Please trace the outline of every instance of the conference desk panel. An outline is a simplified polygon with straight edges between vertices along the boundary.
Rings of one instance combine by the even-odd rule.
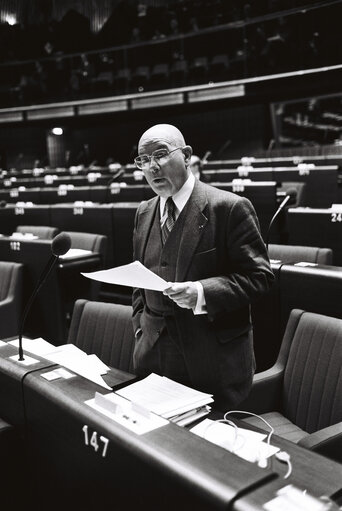
[[[72,189],[61,189],[57,187],[44,187],[40,189],[39,195],[38,202],[42,204],[71,203],[75,201],[85,201],[90,200],[89,186],[80,186]]]
[[[325,315],[342,319],[342,267],[320,265],[308,266],[301,266],[295,265],[283,265],[279,273],[280,285],[280,334],[283,335],[291,310],[296,308],[311,312]]]
[[[321,208],[330,207],[332,203],[335,203],[337,199],[338,187],[338,168],[335,164],[331,166],[317,167],[313,169],[301,170],[302,169],[274,168],[273,170],[274,180],[279,183],[288,182],[301,182],[306,183],[304,201],[304,206],[316,208]]]
[[[41,225],[50,226],[50,207],[46,205],[27,205],[7,204],[6,206],[0,209],[0,233],[7,235],[11,235],[16,229],[17,225]]]
[[[114,245],[113,249],[114,253],[114,265],[117,266],[132,262],[133,258],[133,235],[135,215],[139,204],[138,202],[128,202],[126,203],[114,203],[112,207],[113,231]]]
[[[100,262],[100,256],[96,252],[67,260],[59,259],[58,265],[54,267],[48,278],[40,290],[33,303],[25,324],[24,334],[34,337],[42,337],[56,345],[65,342],[67,331],[67,315],[71,313],[74,301],[81,297],[90,298],[91,288],[91,282],[86,281],[86,287],[83,285],[79,286],[79,281],[85,281],[84,277],[80,275],[80,271],[92,271],[99,268]],[[23,303],[26,304],[37,283],[42,271],[51,257],[51,246],[52,240],[21,240],[3,236],[0,240],[0,260],[18,262],[24,264],[24,296]],[[77,294],[80,288],[88,290],[90,296],[81,296]],[[68,281],[72,280],[72,287]]]
[[[229,509],[233,500],[241,494],[277,477],[272,471],[261,469],[171,423],[143,435],[138,435],[89,407],[84,401],[92,399],[96,391],[107,393],[104,389],[78,376],[65,380],[47,381],[41,376],[45,371],[26,376],[24,383],[24,394],[28,431],[28,444],[34,479],[32,486],[34,492],[38,489],[45,490],[47,498],[53,494],[54,509],[71,509],[94,510],[109,505],[115,509],[187,510],[192,509],[204,510]],[[99,445],[97,452],[92,445],[85,445],[85,428],[90,438],[96,432]],[[108,445],[104,455],[104,445],[107,439]]]
[[[292,310],[296,308],[333,317],[342,318],[342,267],[319,265],[302,266],[302,263],[290,264],[284,264],[279,261],[270,263],[276,278],[270,290],[256,302],[252,304],[252,314],[257,371],[265,370],[272,366],[276,361],[288,319]]]
[[[25,377],[30,372],[53,366],[54,364],[39,357],[35,357],[38,363],[28,366],[23,364],[18,361],[18,348],[6,343],[0,346],[0,386],[1,390],[0,395],[0,416],[9,423],[21,429],[25,427],[25,419],[23,395],[23,389],[22,384]]]
[[[289,208],[288,213],[289,244],[308,246],[313,246],[325,248],[331,248],[333,251],[333,261],[335,265],[342,266],[342,210],[330,208],[324,209],[298,208]]]
[[[32,336],[41,336],[52,342],[60,342],[66,335],[61,291],[61,287],[58,278],[58,267],[55,267],[33,303],[32,308],[26,322],[25,329],[25,333]],[[42,271],[51,257],[51,240],[21,240],[9,238],[0,238],[0,260],[5,261],[11,261],[24,264],[24,296],[23,303],[26,304],[37,282]]]
[[[216,182],[210,183],[210,185],[224,190],[232,192],[238,195],[243,196],[249,199],[253,205],[257,214],[259,220],[261,233],[265,239],[270,221],[277,208],[277,204],[276,183],[272,181],[267,182],[247,183],[230,183]],[[276,229],[274,229],[273,234],[275,237],[275,243],[277,240]]]
[[[272,169],[254,169],[248,170],[244,168],[239,170],[237,169],[225,169],[211,170],[203,171],[204,176],[206,176],[210,181],[225,182],[229,182],[235,179],[249,179],[252,181],[274,181]]]
[[[318,166],[341,165],[341,157],[338,155],[321,155],[317,156],[303,155],[295,155],[291,157],[275,157],[261,158],[247,157],[250,161],[247,163],[254,168],[271,167],[293,167],[294,169],[298,168],[298,165],[304,163],[312,163]],[[204,162],[204,169],[221,169],[219,168],[235,169],[242,165],[242,159],[236,159],[232,160],[215,160]]]

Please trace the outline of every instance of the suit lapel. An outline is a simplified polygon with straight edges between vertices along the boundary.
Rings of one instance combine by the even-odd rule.
[[[139,227],[137,231],[136,246],[136,258],[142,262],[143,262],[147,241],[149,237],[156,211],[159,206],[159,197],[155,197],[155,198],[148,202],[144,210],[139,213]]]
[[[208,219],[203,212],[208,202],[203,184],[196,180],[193,191],[186,206],[184,225],[180,243],[176,268],[176,281],[180,282],[184,281],[189,267],[191,263],[193,255],[205,229]]]

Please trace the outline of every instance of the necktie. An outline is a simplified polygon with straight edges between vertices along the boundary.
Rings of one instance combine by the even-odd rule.
[[[166,240],[174,225],[176,220],[175,213],[175,204],[172,198],[173,197],[169,197],[166,202],[164,211],[164,215],[166,210],[167,216],[165,221],[161,228],[162,241],[163,245],[165,244]]]

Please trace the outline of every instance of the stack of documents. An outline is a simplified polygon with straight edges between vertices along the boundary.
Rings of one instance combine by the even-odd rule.
[[[212,395],[201,392],[181,384],[173,381],[169,378],[160,376],[153,373],[144,379],[117,391],[117,394],[160,416],[170,420],[182,426],[186,425],[208,414],[211,409],[209,403],[213,402]]]
[[[23,350],[44,358],[62,366],[98,384],[107,389],[112,390],[105,382],[101,376],[109,371],[109,367],[104,364],[95,354],[88,355],[72,344],[67,344],[59,346],[55,346],[41,338],[33,339],[23,338]],[[18,340],[13,340],[8,343],[18,348]]]

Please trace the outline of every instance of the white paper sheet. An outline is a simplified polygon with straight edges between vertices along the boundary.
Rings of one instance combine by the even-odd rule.
[[[92,251],[83,249],[71,248],[63,255],[59,256],[61,260],[67,260],[80,257],[87,255],[89,255],[93,253]]]
[[[226,449],[244,459],[251,462],[258,462],[271,456],[280,450],[277,447],[270,445],[263,441],[268,435],[241,428],[234,429],[234,427],[224,423],[206,419],[194,427],[190,431]]]
[[[104,381],[101,376],[103,374],[103,365],[101,361],[97,362],[96,358],[89,356],[80,350],[75,346],[71,344],[65,344],[67,345],[58,346],[54,351],[47,354],[44,356],[51,361],[75,372],[80,375],[109,390],[113,390]]]
[[[168,287],[168,283],[163,279],[148,269],[138,261],[134,261],[133,263],[105,270],[88,273],[81,273],[85,277],[106,283],[147,289],[158,291],[162,291]]]
[[[23,338],[22,341],[22,345],[24,350],[39,356],[43,356],[48,353],[55,349],[54,345],[41,338],[37,338],[33,339]],[[18,339],[16,339],[8,342],[15,347],[19,347],[19,343]]]

